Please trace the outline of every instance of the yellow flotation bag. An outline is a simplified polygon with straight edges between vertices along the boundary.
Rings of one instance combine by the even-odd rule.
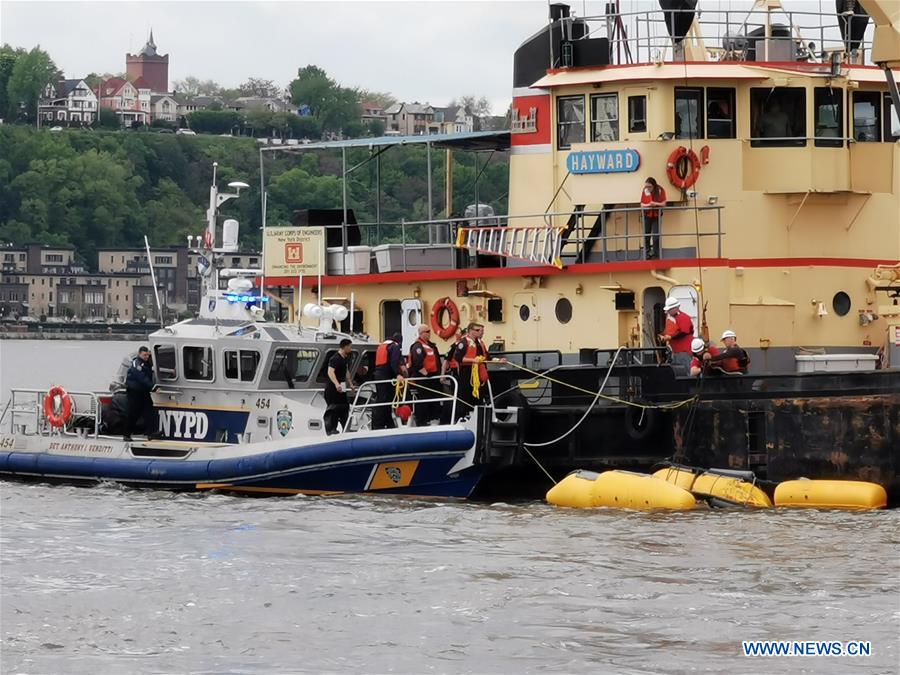
[[[751,481],[741,476],[718,473],[714,470],[698,474],[688,469],[676,467],[670,467],[656,471],[653,475],[659,478],[701,497],[710,497],[738,505],[765,508],[773,507],[772,501],[765,492]]]
[[[576,471],[568,475],[547,493],[546,500],[553,505],[576,508],[613,507],[643,510],[661,509],[680,510],[688,510],[695,507],[697,501],[688,491],[654,476],[617,470],[598,473],[587,471]]]
[[[799,479],[780,483],[775,490],[775,505],[783,507],[804,507],[838,509],[870,509],[887,508],[887,491],[880,485],[874,483],[859,481]]]

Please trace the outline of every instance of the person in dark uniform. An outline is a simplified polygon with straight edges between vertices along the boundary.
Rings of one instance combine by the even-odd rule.
[[[402,356],[402,337],[401,333],[396,333],[381,344],[376,351],[374,380],[378,381],[396,379],[402,382],[407,372]],[[386,429],[392,426],[392,411],[390,405],[380,405],[372,409],[372,429]],[[375,403],[392,403],[395,393],[395,387],[390,381],[377,383]]]
[[[466,334],[465,329],[459,329],[456,336],[455,340],[451,345],[444,358],[441,368],[441,383],[444,390],[448,395],[453,396],[454,392],[458,392],[459,376],[459,364],[454,360],[458,342],[464,338]],[[442,407],[441,424],[449,424],[453,422],[452,415],[453,399],[444,402]],[[455,382],[458,387],[453,387]]]
[[[150,438],[159,438],[157,414],[153,405],[151,394],[154,384],[153,368],[149,347],[141,346],[138,351],[138,356],[133,359],[126,376],[126,390],[128,405],[124,433],[124,441],[131,441],[136,422],[142,418],[145,432]]]
[[[348,339],[342,339],[339,344],[339,349],[329,360],[327,368],[327,379],[324,394],[327,407],[323,417],[326,434],[331,435],[338,432],[338,423],[342,429],[346,427],[349,414],[349,405],[346,393],[355,389],[348,375],[348,365],[352,352],[352,341]]]
[[[441,396],[440,381],[438,377],[441,371],[441,357],[437,347],[431,340],[431,328],[425,324],[420,324],[417,328],[418,338],[410,348],[408,369],[410,377],[426,377],[431,378],[412,383],[426,388],[413,388],[418,399],[433,399]],[[422,403],[416,403],[414,409],[414,415],[417,426],[426,426],[432,421],[440,420],[440,400]]]

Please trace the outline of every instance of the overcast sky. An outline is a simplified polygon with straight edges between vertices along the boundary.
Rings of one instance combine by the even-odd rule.
[[[342,85],[393,93],[398,99],[444,105],[453,97],[466,94],[485,95],[493,102],[496,114],[504,113],[511,97],[513,52],[519,44],[546,23],[547,1],[423,2],[131,2],[51,2],[0,0],[0,42],[27,48],[40,44],[69,78],[82,77],[91,72],[124,72],[126,53],[141,50],[152,27],[159,53],[170,55],[169,81],[191,75],[233,88],[250,77],[271,79],[283,86],[295,77],[298,68],[312,63],[323,68]]]

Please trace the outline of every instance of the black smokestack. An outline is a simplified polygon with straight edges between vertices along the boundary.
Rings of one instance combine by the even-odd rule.
[[[669,34],[673,41],[676,45],[682,42],[694,19],[696,7],[698,0],[658,0],[659,5],[664,13],[664,20]]]
[[[863,39],[869,18],[867,13],[857,0],[836,0],[836,10],[840,32],[848,53],[858,49]]]

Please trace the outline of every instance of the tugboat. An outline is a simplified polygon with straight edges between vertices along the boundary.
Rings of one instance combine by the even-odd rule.
[[[222,255],[236,248],[238,228],[235,220],[224,222],[222,247],[216,247],[217,209],[224,201],[237,196],[245,184],[232,183],[235,193],[218,193],[214,172],[207,226],[199,261],[206,288],[201,314],[154,332],[149,339],[156,385],[151,397],[159,416],[159,433],[127,441],[115,429],[113,397],[108,393],[68,391],[60,385],[47,389],[14,390],[0,418],[0,477],[15,479],[81,483],[113,482],[133,486],[175,490],[218,490],[259,494],[331,494],[358,492],[434,497],[468,497],[484,473],[483,444],[478,432],[482,410],[476,410],[457,423],[416,428],[394,415],[395,429],[368,430],[372,410],[378,406],[405,407],[409,392],[420,378],[409,378],[393,403],[374,402],[375,380],[360,383],[345,427],[328,436],[322,420],[326,407],[322,392],[327,365],[342,339],[353,340],[348,375],[362,377],[378,346],[362,333],[334,331],[334,322],[346,319],[349,310],[342,305],[308,304],[304,313],[320,322],[314,327],[265,321],[265,298],[252,290],[261,270],[227,270],[221,265]],[[432,391],[418,400],[455,406],[455,396]]]
[[[261,172],[272,153],[341,152],[344,178],[373,162],[376,194],[379,158],[393,147],[425,146],[431,168],[432,150],[509,153],[509,214],[496,215],[479,198],[467,209],[444,199],[444,217],[435,219],[431,169],[426,181],[429,221],[384,222],[376,203],[374,222],[358,222],[347,196],[327,218],[308,215],[301,224],[325,227],[331,268],[320,284],[332,295],[355,295],[358,320],[376,336],[429,317],[436,334],[451,341],[456,323],[483,322],[493,351],[511,362],[491,375],[495,391],[514,389],[518,424],[513,438],[488,443],[500,461],[480,488],[502,496],[519,489],[538,496],[549,486],[544,470],[557,479],[574,469],[647,469],[664,458],[694,466],[748,470],[769,481],[808,478],[874,481],[887,488],[892,504],[900,501],[900,147],[896,69],[900,66],[900,28],[894,0],[838,1],[836,13],[820,13],[775,0],[758,0],[750,12],[703,8],[694,0],[660,0],[660,10],[624,12],[612,1],[601,16],[576,17],[565,4],[551,4],[549,22],[515,53],[510,131],[347,140],[261,150]],[[694,338],[713,343],[730,331],[751,356],[747,374],[691,376],[671,362],[657,336],[665,331],[665,305],[673,301],[691,318]],[[266,284],[289,298],[319,281],[273,274]],[[649,208],[640,200],[647,177],[666,189],[663,204]],[[387,227],[403,241],[387,244],[379,236]]]

